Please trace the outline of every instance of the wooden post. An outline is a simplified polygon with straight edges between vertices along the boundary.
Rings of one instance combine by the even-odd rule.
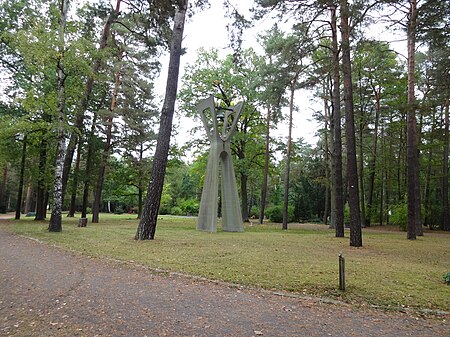
[[[339,255],[339,289],[343,291],[345,291],[345,259],[342,254],[341,252]]]

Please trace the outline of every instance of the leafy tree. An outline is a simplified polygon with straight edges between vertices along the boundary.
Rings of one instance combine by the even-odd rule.
[[[180,93],[180,97],[183,103],[183,108],[189,116],[196,116],[197,112],[194,105],[200,98],[213,94],[222,106],[228,107],[243,99],[245,103],[236,127],[236,131],[231,142],[231,151],[238,159],[235,163],[236,172],[239,176],[242,204],[242,218],[248,221],[248,183],[251,178],[260,173],[257,167],[263,167],[262,161],[264,152],[261,141],[265,126],[264,121],[260,114],[260,96],[257,89],[261,84],[261,71],[262,61],[252,49],[241,51],[239,64],[235,64],[233,55],[227,55],[224,60],[220,58],[217,50],[206,51],[200,49],[198,58],[195,64],[188,66],[183,81],[183,86]],[[204,138],[197,143],[205,144]]]

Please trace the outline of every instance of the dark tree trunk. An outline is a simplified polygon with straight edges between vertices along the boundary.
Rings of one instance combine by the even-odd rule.
[[[373,198],[375,183],[375,170],[377,154],[378,132],[379,123],[380,107],[380,93],[375,91],[374,92],[376,101],[375,112],[375,121],[373,139],[372,147],[373,147],[371,159],[368,166],[369,170],[369,185],[367,207],[367,214],[365,220],[365,225],[370,227],[371,222],[372,210]]]
[[[23,139],[22,152],[21,165],[19,181],[18,192],[16,207],[15,218],[17,220],[19,220],[21,215],[22,203],[22,198],[24,186],[25,165],[26,161],[27,136],[26,134]]]
[[[105,142],[98,174],[96,188],[94,195],[94,200],[92,208],[92,223],[99,223],[99,217],[101,198],[103,187],[104,177],[109,157],[111,152],[112,134],[113,121],[116,107],[117,103],[117,97],[119,92],[121,73],[120,68],[115,75],[114,89],[110,107],[108,115],[105,122],[106,132],[106,140]],[[123,51],[122,48],[119,52],[119,62],[122,62],[122,55]]]
[[[344,237],[344,210],[343,187],[342,164],[342,141],[341,122],[340,99],[340,79],[339,52],[337,30],[336,7],[331,7],[331,14],[332,40],[333,62],[333,93],[332,97],[333,109],[333,124],[334,128],[333,143],[333,156],[332,165],[334,192],[334,199],[335,216],[334,222],[331,226],[335,228],[335,233],[336,237]]]
[[[325,118],[324,133],[324,151],[325,173],[325,179],[327,183],[325,193],[324,212],[323,221],[326,226],[328,222],[330,199],[330,168],[329,161],[330,163],[329,148],[329,126],[328,128],[330,117],[328,100],[324,98],[324,114]],[[326,92],[328,88],[324,88],[324,92]]]
[[[361,218],[360,220],[361,226],[364,225],[366,216],[365,209],[365,195],[364,172],[364,159],[363,154],[364,156],[363,145],[363,137],[364,123],[362,122],[363,116],[362,105],[361,108],[361,114],[360,118],[361,118],[359,125],[360,126],[359,135],[359,163],[358,167],[359,175],[358,173],[359,178],[360,190],[360,202]]]
[[[82,205],[81,218],[87,218],[87,210],[89,195],[90,182],[91,178],[92,162],[94,149],[94,145],[93,143],[97,118],[97,114],[94,114],[93,121],[89,135],[87,145],[86,163],[85,170],[84,181],[83,196]]]
[[[8,165],[6,164],[3,169],[2,180],[2,182],[0,190],[0,213],[5,213],[7,212],[6,197],[6,188],[8,172]]]
[[[340,0],[341,16],[342,53],[343,57],[342,62],[343,66],[344,86],[345,120],[347,159],[347,173],[349,186],[348,191],[350,211],[350,246],[358,247],[362,246],[362,236],[360,219],[360,213],[358,189],[358,180],[356,154],[356,148],[353,99],[353,91],[351,71],[350,45],[349,28],[348,19],[349,21],[349,12],[347,0]]]
[[[159,133],[153,163],[152,172],[142,216],[136,234],[135,239],[139,240],[154,239],[157,222],[167,163],[175,104],[178,85],[178,79],[180,63],[180,58],[182,51],[181,47],[185,22],[185,18],[188,5],[188,0],[181,1],[175,14],[168,73],[164,103],[161,113]]]
[[[444,119],[444,147],[443,168],[442,191],[442,219],[441,223],[442,229],[446,231],[450,231],[449,212],[449,195],[448,191],[449,185],[448,181],[449,179],[449,108],[450,102],[448,99],[445,106]]]
[[[91,75],[87,78],[84,91],[77,113],[75,123],[76,132],[71,135],[66,154],[64,163],[63,180],[63,198],[64,198],[69,175],[75,149],[77,145],[77,141],[81,140],[81,138],[77,132],[81,132],[84,121],[84,116],[89,104],[94,84],[94,77],[98,74],[102,67],[103,62],[101,57],[96,57],[93,63]],[[113,23],[120,13],[120,5],[122,0],[116,0],[116,7],[110,14],[103,28],[102,35],[100,39],[98,51],[100,51],[106,48],[110,34],[110,30]]]
[[[72,187],[72,191],[70,204],[69,208],[68,217],[74,217],[76,210],[76,201],[78,185],[79,175],[79,170],[81,158],[81,136],[77,143],[78,145],[77,155],[74,172],[73,176]]]
[[[295,86],[297,81],[296,77],[291,84],[290,102],[289,121],[289,128],[287,144],[286,163],[284,185],[284,195],[283,222],[282,229],[287,231],[288,227],[288,221],[289,191],[290,164],[291,158],[291,153],[292,131],[292,127],[294,104],[294,100]]]
[[[432,215],[431,209],[430,198],[431,191],[430,190],[431,179],[432,167],[433,151],[434,137],[430,137],[429,146],[427,162],[427,166],[425,183],[424,196],[424,202],[425,212],[424,225],[430,227],[428,228],[433,229],[433,225],[430,220],[430,216]],[[431,127],[430,134],[433,135],[435,128],[435,117],[433,112],[432,117],[432,122]]]
[[[39,175],[37,183],[36,211],[35,220],[44,220],[46,216],[46,209],[45,194],[46,194],[45,181],[46,162],[47,156],[47,140],[43,137],[40,143],[39,166]]]
[[[263,224],[265,213],[266,202],[267,198],[268,182],[269,167],[270,153],[270,128],[271,120],[270,122],[271,112],[269,104],[267,108],[266,121],[265,156],[264,169],[263,184],[261,194],[261,202],[260,209],[259,224]]]
[[[408,92],[407,115],[407,179],[408,213],[407,239],[412,240],[416,240],[417,230],[417,211],[420,215],[420,208],[417,209],[416,201],[417,185],[420,183],[417,181],[419,166],[417,148],[417,125],[415,111],[415,99],[414,86],[415,80],[414,76],[415,58],[415,38],[417,19],[417,0],[409,0],[410,7],[408,17],[408,30],[407,34],[408,46]]]

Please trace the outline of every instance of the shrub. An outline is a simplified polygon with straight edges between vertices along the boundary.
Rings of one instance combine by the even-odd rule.
[[[124,211],[122,207],[120,206],[118,207],[116,207],[115,211],[114,209],[114,214],[119,214],[119,215],[124,213]]]
[[[406,202],[401,204],[395,205],[391,210],[390,222],[395,225],[399,226],[402,231],[407,231],[408,217],[408,211]],[[421,211],[421,218],[423,222],[424,209],[422,206]]]
[[[178,206],[174,206],[174,208],[173,206],[170,213],[171,215],[175,215],[179,216],[184,215],[184,214],[183,210],[179,207]]]
[[[186,199],[181,202],[180,207],[184,213],[184,215],[197,215],[199,211],[199,204],[197,200],[195,199]]]
[[[281,223],[283,222],[283,206],[281,205],[277,205],[275,206],[269,207],[266,211],[266,215],[272,222]],[[294,211],[294,207],[292,206],[288,206],[288,222],[292,222],[295,220]]]
[[[259,218],[260,213],[260,209],[258,207],[254,206],[253,206],[250,211],[248,215],[249,215],[249,218],[255,219]]]

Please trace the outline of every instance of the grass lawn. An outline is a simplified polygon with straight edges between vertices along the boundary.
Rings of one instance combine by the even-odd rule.
[[[349,246],[348,231],[345,238],[334,238],[334,231],[324,226],[311,227],[299,225],[293,226],[287,231],[281,231],[280,226],[269,224],[260,226],[246,227],[244,233],[230,233],[220,232],[213,234],[195,231],[195,218],[161,216],[158,224],[155,241],[135,241],[134,236],[138,223],[134,215],[114,215],[100,214],[100,224],[89,223],[87,228],[77,228],[78,218],[63,218],[63,233],[51,233],[47,231],[48,222],[36,222],[29,218],[18,221],[11,220],[11,228],[16,233],[89,255],[134,262],[153,268],[179,272],[254,287],[295,292],[307,295],[323,296],[361,305],[376,305],[396,308],[401,307],[450,311],[450,287],[444,284],[442,276],[450,271],[450,234],[428,234],[413,241],[406,240],[406,232],[363,230],[363,248],[353,248]],[[346,260],[346,292],[338,290],[338,255],[341,251]]]

